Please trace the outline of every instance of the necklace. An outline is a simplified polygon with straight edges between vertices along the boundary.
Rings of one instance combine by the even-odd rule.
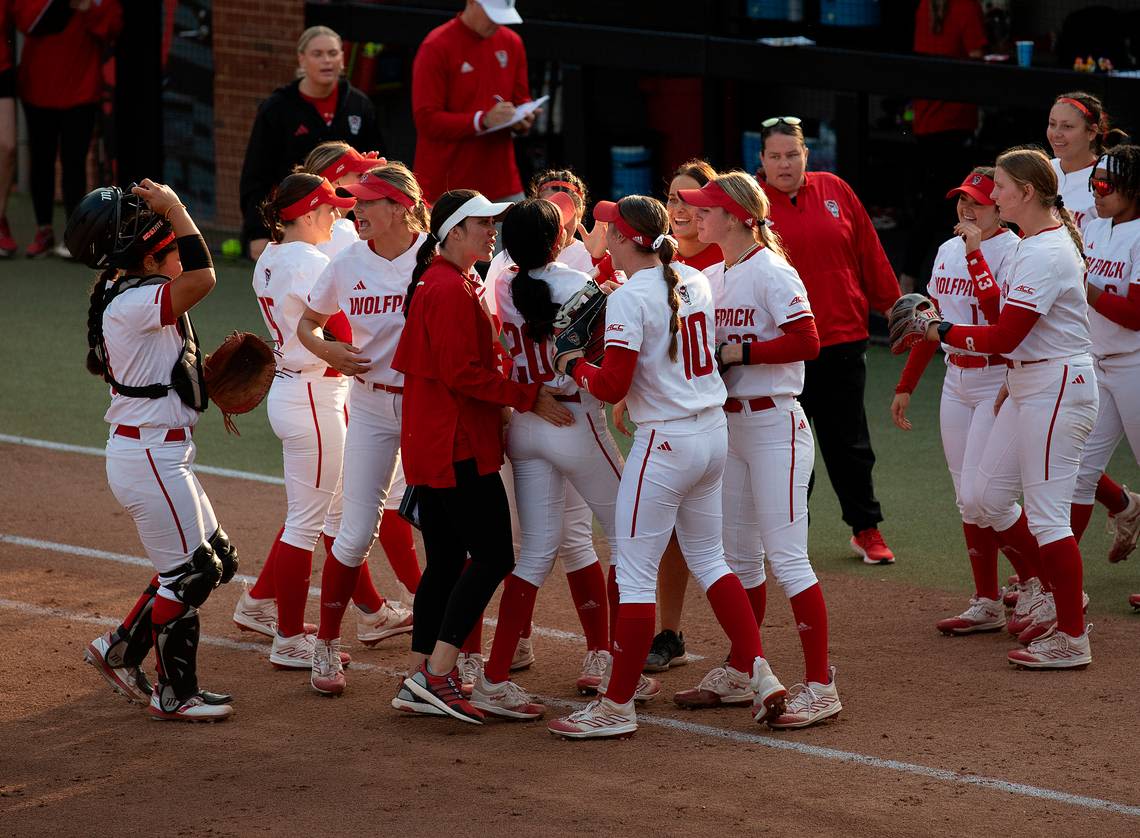
[[[736,259],[730,264],[726,263],[726,270],[738,264],[746,259],[762,245],[758,241],[746,250]]]

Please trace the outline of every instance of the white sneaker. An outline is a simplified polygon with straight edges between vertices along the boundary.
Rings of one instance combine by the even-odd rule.
[[[1135,548],[1140,537],[1140,495],[1123,487],[1127,493],[1129,500],[1125,510],[1114,516],[1108,516],[1114,531],[1114,536],[1108,557],[1110,562],[1115,563],[1125,560]]]
[[[751,688],[755,693],[752,708],[752,714],[755,721],[764,722],[778,717],[784,712],[787,695],[787,690],[773,673],[767,661],[762,656],[754,659],[751,681]]]
[[[608,651],[600,650],[592,650],[587,652],[583,662],[581,672],[576,684],[577,691],[584,695],[596,694],[600,686],[610,664],[612,657]]]
[[[707,673],[697,687],[679,692],[674,695],[674,700],[677,705],[686,709],[702,709],[728,705],[750,704],[756,696],[749,675],[726,665],[713,668]]]
[[[1018,649],[1007,653],[1010,665],[1031,669],[1051,669],[1086,668],[1092,660],[1089,638],[1090,625],[1080,637],[1073,637],[1063,632],[1055,630],[1031,643],[1026,649]]]
[[[276,669],[311,669],[313,656],[317,641],[314,635],[303,633],[289,637],[274,636],[271,648],[270,661]],[[338,652],[342,666],[347,666],[351,661],[351,656],[345,652]]]
[[[339,695],[343,693],[346,686],[346,681],[339,651],[340,638],[326,641],[315,637],[311,669],[311,684],[314,690],[325,695]]]
[[[1054,596],[1051,592],[1043,592],[1040,597],[1040,603],[1031,611],[1029,621],[1025,628],[1018,634],[1018,640],[1022,645],[1026,645],[1043,636],[1055,627],[1057,619]]]
[[[1034,577],[1023,583],[1022,588],[1012,614],[1007,623],[1007,631],[1012,634],[1017,635],[1027,627],[1032,620],[1033,611],[1041,607],[1044,595],[1039,578]]]
[[[58,258],[69,260],[73,258],[72,254],[65,244],[61,242],[52,249],[52,254]]]
[[[386,600],[375,614],[368,614],[358,609],[357,630],[357,640],[364,645],[371,647],[388,637],[412,631],[413,616],[411,610],[399,602]]]
[[[637,731],[636,713],[633,700],[621,706],[603,697],[589,703],[584,709],[573,713],[566,717],[555,720],[548,725],[548,729],[552,734],[566,738],[577,739],[616,737],[628,737]]]
[[[93,666],[115,691],[130,702],[145,705],[150,704],[152,687],[145,675],[139,667],[113,667],[106,661],[106,655],[113,641],[111,631],[91,641],[84,655],[85,662]]]
[[[542,716],[545,711],[544,705],[532,701],[532,697],[518,685],[509,680],[496,684],[489,683],[482,675],[474,684],[470,700],[472,705],[490,714],[511,719],[536,719]]]
[[[842,709],[835,683],[835,667],[831,667],[831,682],[827,684],[809,682],[793,685],[785,711],[776,718],[768,720],[768,726],[774,729],[796,729],[808,727],[838,714]]]
[[[532,637],[520,637],[510,666],[509,671],[514,672],[527,669],[534,664],[536,659],[534,654]]]
[[[233,621],[237,627],[243,631],[252,631],[274,639],[277,635],[277,608],[275,599],[255,599],[249,595],[249,590],[247,586],[239,598],[233,614]]]
[[[970,598],[970,606],[958,616],[939,621],[936,627],[941,633],[949,635],[958,635],[999,630],[1006,625],[1005,609],[1001,601],[975,596]]]
[[[162,709],[157,689],[152,694],[149,704],[149,712],[152,719],[191,722],[212,722],[224,720],[234,713],[233,707],[228,704],[208,704],[200,695],[194,695],[173,711],[166,711]]]
[[[484,660],[482,654],[472,653],[461,653],[458,657],[456,665],[461,679],[461,688],[464,695],[469,697],[475,683],[484,676]]]

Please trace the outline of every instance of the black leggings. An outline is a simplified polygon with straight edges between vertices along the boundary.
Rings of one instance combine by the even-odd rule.
[[[420,492],[420,519],[426,555],[426,566],[415,596],[412,647],[413,652],[431,655],[437,641],[461,646],[488,604],[496,589],[514,567],[511,521],[506,492],[499,474],[479,476],[474,459],[454,463],[456,487],[444,489],[421,487]]]
[[[23,105],[26,117],[30,155],[30,185],[37,226],[49,226],[52,222],[55,187],[55,165],[58,153],[62,171],[62,191],[68,217],[87,192],[86,162],[93,132],[98,105],[94,103],[62,109],[36,107],[25,102]]]

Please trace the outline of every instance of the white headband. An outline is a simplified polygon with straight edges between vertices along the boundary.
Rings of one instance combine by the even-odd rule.
[[[477,194],[465,202],[449,216],[439,229],[438,240],[442,243],[454,227],[469,217],[496,217],[511,207],[511,202],[493,203],[481,194]]]

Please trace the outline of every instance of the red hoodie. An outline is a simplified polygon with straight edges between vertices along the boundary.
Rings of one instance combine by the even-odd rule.
[[[101,70],[106,50],[122,28],[122,11],[118,0],[92,0],[87,11],[73,11],[63,30],[55,34],[32,35],[27,33],[41,16],[46,0],[15,0],[13,11],[17,27],[27,35],[21,57],[18,76],[18,88],[21,99],[29,105],[44,108],[64,109],[100,101],[102,93],[102,79]]]

